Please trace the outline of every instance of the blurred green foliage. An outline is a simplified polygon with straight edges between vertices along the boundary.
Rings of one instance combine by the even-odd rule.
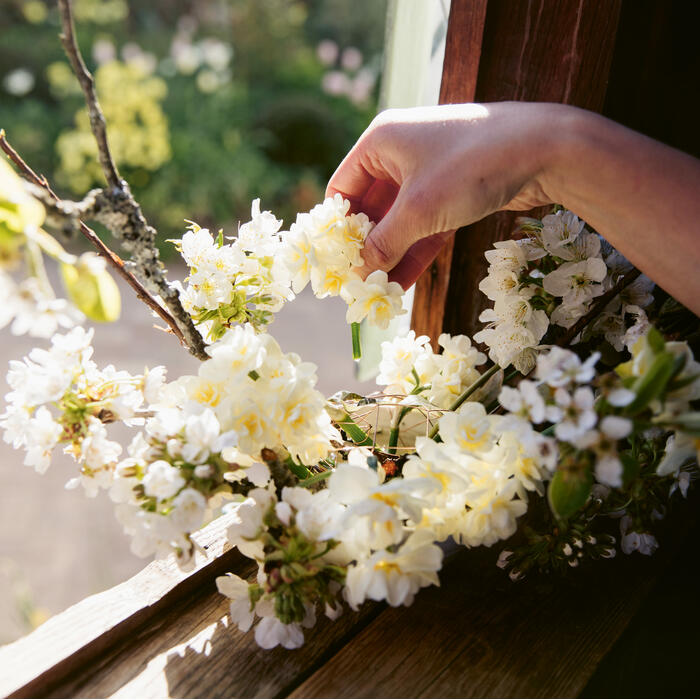
[[[95,75],[115,158],[147,214],[165,238],[180,235],[186,218],[231,232],[237,221],[247,221],[251,199],[260,196],[263,204],[288,221],[295,213],[309,208],[322,197],[327,179],[375,113],[386,8],[386,0],[74,0],[78,37],[88,65]],[[77,198],[103,181],[94,161],[95,152],[80,91],[60,47],[58,13],[53,0],[3,0],[0,23],[0,126],[31,165],[48,176],[65,196]]]

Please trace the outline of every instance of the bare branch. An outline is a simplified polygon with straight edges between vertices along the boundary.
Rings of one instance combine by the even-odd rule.
[[[60,37],[61,41],[85,96],[92,131],[96,139],[100,163],[108,185],[113,188],[121,188],[121,180],[115,163],[111,155],[106,132],[106,123],[95,92],[93,76],[88,70],[84,62],[77,43],[71,9],[70,0],[58,0],[58,4],[63,32]]]
[[[183,308],[178,291],[167,280],[156,243],[157,232],[146,220],[126,181],[120,178],[109,149],[104,117],[95,91],[93,78],[86,67],[76,39],[72,11],[71,0],[58,0],[63,32],[60,38],[85,95],[92,131],[97,143],[99,159],[109,187],[96,193],[94,209],[90,213],[93,218],[105,225],[131,255],[132,260],[125,264],[133,268],[147,290],[160,296],[178,327],[191,353],[202,360],[208,359],[204,342],[191,317]]]
[[[56,213],[63,211],[66,217],[71,217],[82,234],[88,240],[135,292],[137,297],[156,313],[168,326],[171,331],[180,341],[183,346],[187,347],[187,343],[178,325],[173,318],[148,292],[132,273],[125,269],[123,260],[103,243],[94,231],[77,218],[77,214],[71,211],[71,207],[74,203],[65,202],[59,198],[51,188],[46,178],[34,172],[9,143],[6,138],[4,130],[0,130],[0,147],[16,165],[26,179],[38,187],[43,188],[56,205],[52,211]],[[76,206],[77,211],[81,208]]]
[[[574,338],[596,317],[601,313],[607,304],[623,290],[638,278],[642,272],[638,269],[632,268],[610,289],[598,298],[587,313],[578,320],[574,325],[569,328],[560,341],[561,346],[565,347],[571,344]]]

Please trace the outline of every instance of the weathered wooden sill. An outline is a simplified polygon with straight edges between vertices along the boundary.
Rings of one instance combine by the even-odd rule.
[[[671,547],[651,558],[636,556],[600,563],[566,581],[541,579],[512,584],[493,564],[494,552],[474,550],[457,553],[442,574],[442,587],[422,591],[410,609],[368,605],[357,613],[347,612],[336,622],[321,620],[302,649],[264,651],[256,647],[251,634],[241,634],[228,620],[228,601],[217,593],[213,579],[225,571],[250,572],[243,558],[225,545],[226,518],[218,519],[196,537],[209,554],[190,575],[180,573],[173,561],[154,562],[127,582],[88,598],[51,619],[28,636],[0,649],[0,695],[16,697],[386,697],[575,696],[581,693],[593,673],[627,625],[672,555]]]

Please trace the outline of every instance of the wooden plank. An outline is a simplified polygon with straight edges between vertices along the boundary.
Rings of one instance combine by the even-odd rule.
[[[195,570],[187,574],[180,571],[173,558],[153,562],[132,578],[106,591],[89,597],[52,618],[24,638],[0,648],[0,696],[27,697],[43,697],[72,673],[91,664],[108,649],[124,640],[130,640],[135,632],[156,618],[178,601],[225,572],[241,569],[244,559],[238,551],[230,548],[225,535],[231,516],[224,516],[214,521],[194,536],[195,541],[207,552],[206,556],[197,553]]]
[[[494,565],[495,553],[484,550],[463,551],[444,571],[441,587],[422,591],[411,608],[388,608],[353,640],[291,693],[290,697],[575,697],[581,692],[603,658],[618,639],[677,549],[677,545],[650,558],[637,555],[592,564],[587,572],[575,571],[567,580],[557,576],[532,578],[513,584]]]
[[[360,613],[346,613],[334,623],[325,618],[307,633],[307,641],[303,648],[291,651],[278,647],[271,651],[258,648],[251,633],[241,633],[228,619],[229,602],[210,585],[206,589],[172,607],[145,634],[134,639],[126,639],[101,659],[99,665],[85,666],[64,683],[54,688],[50,697],[274,697],[283,696],[314,671],[381,611],[382,607],[377,605],[365,606]]]
[[[474,101],[487,4],[487,0],[451,0],[439,101],[439,105]],[[418,335],[425,334],[429,336],[436,351],[438,335],[442,332],[444,311],[448,294],[454,237],[451,237],[433,262],[416,283],[411,325]]]
[[[545,0],[487,0],[480,57],[475,57],[475,42],[454,43],[443,70],[443,80],[448,82],[444,92],[455,102],[475,100],[481,102],[509,100],[548,101],[571,104],[598,111],[602,108],[614,47],[621,0],[579,0],[575,2],[553,2]],[[485,250],[511,234],[515,213],[499,213],[458,231],[452,249],[445,249],[433,268],[417,285],[413,321],[416,331],[429,332],[434,339],[442,331],[473,334],[479,327],[477,319],[485,304],[485,298],[478,290],[478,283],[486,273]],[[461,31],[454,25],[465,20],[456,12],[466,12],[470,2],[453,3],[455,17],[451,13],[448,34]],[[474,90],[473,71],[478,62],[478,74]],[[460,93],[457,84],[464,79],[465,93]],[[466,78],[461,72],[463,63],[466,67]]]

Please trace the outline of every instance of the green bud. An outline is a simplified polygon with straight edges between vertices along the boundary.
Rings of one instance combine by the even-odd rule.
[[[625,409],[626,415],[633,415],[645,409],[651,401],[661,396],[664,392],[668,383],[674,372],[676,359],[672,353],[664,350],[656,356],[648,370],[634,382],[631,389],[637,396]]]
[[[548,498],[551,509],[559,520],[569,518],[584,506],[590,494],[593,482],[593,478],[589,468],[581,469],[559,469],[554,475],[549,485],[548,492]]]

